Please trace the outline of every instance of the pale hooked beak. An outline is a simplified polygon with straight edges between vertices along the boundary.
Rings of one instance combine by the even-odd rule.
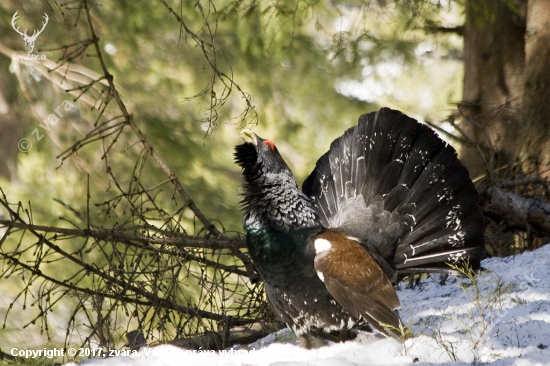
[[[246,129],[245,129],[241,131],[240,135],[244,142],[247,143],[251,143],[255,146],[257,146],[258,142],[257,141],[257,137],[255,133],[250,130]]]

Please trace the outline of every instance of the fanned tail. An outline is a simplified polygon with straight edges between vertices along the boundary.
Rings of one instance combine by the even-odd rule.
[[[469,258],[471,265],[476,268],[483,253],[484,235],[484,222],[478,203],[478,195],[467,170],[459,161],[455,150],[439,138],[432,130],[400,112],[384,108],[379,111],[361,116],[358,126],[351,128],[332,143],[329,151],[319,159],[315,169],[303,184],[303,192],[313,198],[316,210],[324,226],[341,230],[347,235],[358,238],[367,248],[389,276],[394,277],[396,273],[435,272],[450,272],[447,263]]]

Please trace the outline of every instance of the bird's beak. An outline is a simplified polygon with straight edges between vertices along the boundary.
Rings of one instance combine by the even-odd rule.
[[[251,143],[255,146],[257,146],[258,142],[256,134],[250,130],[246,129],[245,129],[241,131],[240,135],[244,142],[247,143]]]

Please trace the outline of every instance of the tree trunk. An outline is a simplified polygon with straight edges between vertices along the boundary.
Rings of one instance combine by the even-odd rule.
[[[526,42],[525,49],[525,79],[522,103],[522,127],[521,132],[518,136],[517,155],[521,160],[523,169],[528,172],[536,172],[546,177],[550,177],[550,128],[550,0],[529,0],[527,14],[527,26],[525,38]]]
[[[549,230],[548,182],[542,178],[550,175],[550,0],[466,0],[466,23],[464,29],[464,56],[465,68],[463,100],[459,107],[463,118],[461,127],[474,141],[483,158],[477,152],[475,148],[464,148],[460,156],[474,178],[489,171],[485,185],[481,186],[481,206],[487,219],[486,246],[489,253],[501,255],[511,254],[546,243]],[[497,174],[497,169],[506,167],[513,162],[513,169],[503,170]],[[511,4],[518,7],[514,10],[510,9]]]
[[[525,17],[510,10],[502,0],[467,0],[466,5],[466,22],[464,30],[464,82],[463,101],[459,107],[463,117],[462,128],[481,148],[484,156],[480,156],[477,149],[473,147],[463,147],[461,155],[461,159],[470,171],[471,177],[475,178],[485,173],[487,169],[495,169],[511,162],[516,155],[516,142],[522,120],[520,112],[523,88],[525,56]]]

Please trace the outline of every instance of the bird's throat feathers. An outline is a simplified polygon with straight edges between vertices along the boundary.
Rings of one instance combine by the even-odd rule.
[[[301,192],[293,181],[268,179],[258,179],[262,182],[246,182],[244,186],[243,198],[245,229],[254,228],[256,229],[265,228],[282,232],[286,232],[292,230],[316,227],[320,226],[318,217],[309,198]]]

